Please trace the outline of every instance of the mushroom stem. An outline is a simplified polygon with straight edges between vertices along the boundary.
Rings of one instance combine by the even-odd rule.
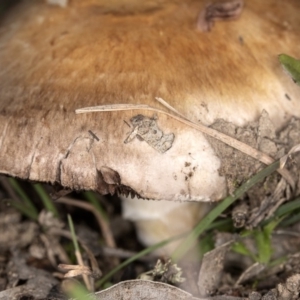
[[[212,206],[212,203],[187,202],[173,202],[164,200],[156,201],[146,200],[121,196],[123,211],[123,217],[134,222],[136,226],[137,233],[139,240],[143,242],[147,247],[183,233],[188,233],[209,210]],[[179,239],[155,251],[155,255],[166,255],[170,256],[183,239]]]

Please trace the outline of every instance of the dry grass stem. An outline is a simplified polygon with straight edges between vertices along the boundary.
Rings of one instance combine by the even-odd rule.
[[[155,97],[156,102],[157,101],[171,111],[184,119],[188,120],[187,118],[173,107],[163,99],[159,97]]]
[[[86,287],[89,290],[87,291],[93,292],[94,290],[94,284],[91,282],[94,282],[94,280],[86,274],[83,273],[81,274]],[[85,267],[80,251],[75,250],[75,254],[77,261],[80,266]]]
[[[91,265],[92,273],[93,278],[100,278],[102,275],[102,273],[100,269],[99,268],[98,263],[93,253],[92,252],[78,236],[77,235],[77,240],[88,256]],[[72,236],[70,232],[66,230],[58,229],[54,229],[50,231],[52,232],[50,233],[57,235],[62,236],[71,240],[72,240]]]
[[[285,164],[286,164],[287,160],[291,155],[292,154],[300,151],[300,144],[299,144],[297,145],[296,145],[290,149],[290,151],[280,159],[280,167],[281,169],[284,168]]]
[[[84,274],[90,276],[92,275],[92,271],[91,270],[88,266],[80,265],[75,265],[59,264],[59,268],[65,271],[69,271],[65,274],[64,273],[64,278],[72,278]]]

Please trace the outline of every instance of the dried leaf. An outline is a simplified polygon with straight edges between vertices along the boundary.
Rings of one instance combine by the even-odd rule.
[[[169,300],[200,300],[199,298],[195,298],[190,294],[176,287],[163,283],[144,280],[133,280],[129,281],[125,281],[115,285],[103,291],[99,292],[95,294],[95,299],[108,300],[120,300],[143,299]]]
[[[266,267],[266,265],[258,262],[256,262],[248,268],[241,274],[236,283],[235,286],[239,286],[238,285],[243,283],[251,279],[261,273]]]
[[[205,254],[202,261],[201,267],[198,278],[198,287],[200,295],[204,297],[209,296],[214,293],[217,289],[219,285],[223,271],[224,263],[225,256],[230,247],[233,242],[233,240],[220,246]]]
[[[300,151],[300,144],[297,145],[294,145],[296,146],[292,147],[290,151],[280,159],[280,167],[281,169],[284,168],[285,164],[286,164],[287,160],[290,156],[292,154]]]

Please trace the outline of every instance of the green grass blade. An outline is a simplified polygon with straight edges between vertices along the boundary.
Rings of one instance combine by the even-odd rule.
[[[71,217],[68,213],[68,222],[72,238],[73,243],[75,250],[79,252],[79,247],[75,232],[74,225]]]
[[[33,220],[36,221],[38,220],[38,216],[37,212],[27,207],[23,204],[12,200],[8,200],[8,203],[14,207],[18,210],[24,215]]]
[[[189,250],[196,241],[200,234],[202,234],[215,219],[223,212],[233,203],[238,199],[247,191],[253,186],[278,169],[279,165],[279,161],[277,161],[262,170],[244,183],[244,184],[235,191],[233,195],[228,197],[223,200],[201,220],[198,224],[183,242],[179,246],[172,255],[172,260],[177,261],[183,257],[185,253]]]
[[[256,256],[247,248],[243,242],[235,242],[232,246],[232,248],[231,248],[234,252],[247,256],[251,257],[254,262],[256,262],[258,260]]]
[[[280,217],[284,215],[292,212],[300,208],[300,197],[297,197],[295,200],[291,201],[288,202],[282,205],[276,210],[275,215],[276,217]]]
[[[218,220],[209,225],[207,229],[205,230],[219,229],[217,230],[226,231],[231,231],[229,230],[233,228],[233,223],[231,218],[225,218],[227,219],[219,220]]]
[[[287,256],[283,256],[283,257],[278,258],[269,263],[269,268],[277,266],[287,261],[288,259],[288,257]]]
[[[204,254],[214,249],[214,244],[213,235],[211,234],[206,234],[201,240],[199,244],[199,247],[200,257],[203,257]]]
[[[50,198],[48,194],[45,191],[41,184],[37,183],[39,184],[33,184],[33,186],[35,190],[39,196],[43,203],[43,204],[47,211],[52,212],[53,215],[58,218],[59,216],[58,212],[53,202]]]
[[[77,300],[94,300],[95,298],[90,295],[89,295],[90,293],[82,284],[78,283],[73,283],[72,286],[67,289],[67,293],[69,297],[74,298]]]
[[[23,203],[16,203],[16,201],[10,201],[11,204],[18,209],[23,213],[29,217],[35,220],[39,219],[38,218],[38,211],[33,203],[22,188],[18,182],[15,178],[9,177],[11,178],[8,178],[9,183],[14,190],[19,196],[21,199]]]
[[[289,216],[283,220],[280,224],[281,227],[285,227],[290,226],[294,224],[299,222],[300,220],[300,213],[298,212],[297,214],[290,216]]]
[[[300,197],[298,197],[293,200],[294,201],[290,201],[282,205],[275,211],[274,216],[262,222],[261,226],[265,226],[270,223],[274,221],[279,222],[276,226],[280,223],[281,226],[285,227],[295,223],[300,220],[299,214],[300,202]]]
[[[263,230],[256,230],[254,234],[254,236],[256,243],[258,251],[258,262],[265,264],[268,264],[270,260],[272,254],[271,239],[270,235],[265,231]]]
[[[160,248],[166,245],[171,242],[181,238],[187,234],[181,234],[181,235],[174,237],[168,239],[158,243],[143,250],[123,262],[112,270],[102,278],[96,283],[96,288],[99,288],[107,281],[117,272],[131,263],[148,254],[154,251],[155,250]]]
[[[285,54],[281,54],[280,56],[279,54],[279,60],[283,67],[288,73],[292,78],[294,82],[298,85],[300,85],[300,61],[290,56]]]
[[[95,196],[94,192],[88,191],[84,192],[83,193],[84,197],[93,205],[105,220],[107,221],[108,219],[107,215],[105,211],[100,204],[98,199]]]
[[[279,218],[278,217],[267,224],[262,228],[264,228],[263,230],[269,235],[271,235],[275,229],[288,215],[286,214],[284,215]]]
[[[275,229],[282,221],[287,215],[288,214],[284,215],[279,218],[274,219],[263,227],[262,230],[254,230],[254,238],[255,238],[258,250],[258,261],[261,263],[267,264],[270,262],[272,255],[273,251],[271,241],[273,232]]]

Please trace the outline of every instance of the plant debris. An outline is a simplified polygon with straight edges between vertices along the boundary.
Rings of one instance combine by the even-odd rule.
[[[181,268],[180,268],[169,259],[168,261],[164,263],[159,259],[156,264],[154,268],[154,269],[140,275],[140,279],[156,281],[173,284],[174,285],[176,285],[185,281],[185,280],[182,276],[182,272]]]

